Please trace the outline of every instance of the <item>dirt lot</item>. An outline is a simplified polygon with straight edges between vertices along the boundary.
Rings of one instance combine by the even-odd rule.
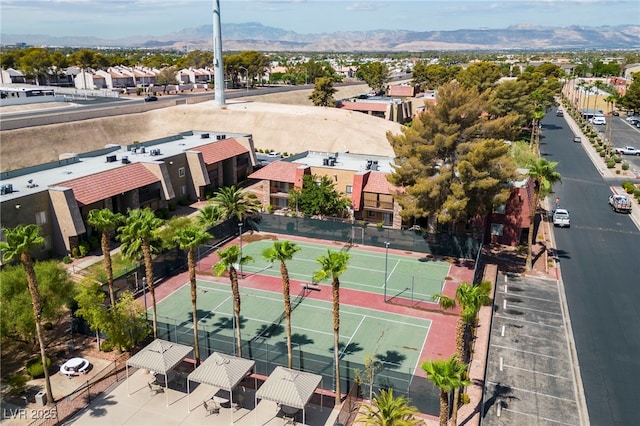
[[[312,90],[303,90],[293,92],[253,97],[242,100],[231,100],[224,106],[218,106],[211,102],[171,107],[136,114],[5,131],[0,131],[0,170],[5,171],[58,160],[60,154],[84,152],[103,148],[108,144],[124,145],[166,136],[189,130],[208,130],[235,133],[252,133],[256,149],[272,149],[282,152],[300,152],[310,149],[327,152],[346,151],[384,155],[393,155],[392,150],[386,138],[386,132],[400,133],[401,125],[360,113],[335,109],[311,106],[308,97]],[[335,97],[340,99],[369,91],[366,84],[341,88]]]

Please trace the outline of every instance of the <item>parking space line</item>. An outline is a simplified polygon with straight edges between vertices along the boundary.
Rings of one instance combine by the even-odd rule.
[[[522,416],[535,418],[541,420],[547,421],[553,423],[570,426],[578,424],[576,423],[567,423],[562,421],[539,416],[517,411],[512,409],[504,408],[504,411],[507,412]]]
[[[496,318],[500,318],[512,321],[516,321],[525,323],[535,325],[546,327],[559,329],[563,329],[565,327],[563,326],[558,326],[546,324],[538,322],[529,321],[517,318],[518,317],[512,316],[507,316],[499,314],[494,315]]]
[[[543,397],[547,397],[553,399],[568,402],[575,404],[576,403],[575,399],[569,399],[555,396],[539,392],[529,390],[516,387],[512,386],[509,386],[510,389],[519,391],[531,394],[539,395]],[[487,383],[498,386],[504,386],[504,384],[488,381]]]
[[[517,305],[517,309],[529,311],[542,313],[545,314],[550,314],[555,315],[562,316],[562,312],[556,312],[543,310],[531,308],[528,308],[523,306]]]
[[[571,379],[566,377],[548,373],[541,372],[536,370],[532,370],[507,364],[502,364],[501,362],[501,370],[502,372],[502,367],[505,367],[514,369],[543,375],[561,379],[566,380],[573,380]],[[501,356],[501,360],[502,362],[502,358]]]
[[[521,350],[506,346],[498,345],[492,345],[496,347],[509,350],[528,354],[553,359],[557,359],[557,357],[552,356],[534,352]]]
[[[549,299],[532,296],[527,295],[519,293],[517,295],[518,298],[536,300],[545,302],[556,303],[560,303],[558,299]],[[497,291],[498,294],[504,294],[513,295],[516,293],[509,293]]]

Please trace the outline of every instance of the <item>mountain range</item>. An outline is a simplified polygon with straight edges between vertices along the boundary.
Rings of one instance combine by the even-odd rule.
[[[222,24],[223,50],[228,51],[257,50],[262,51],[335,52],[377,51],[398,52],[414,52],[438,50],[580,50],[585,49],[630,50],[640,48],[640,25],[589,27],[574,26],[560,27],[513,26],[503,29],[464,29],[449,31],[408,31],[402,30],[346,31],[316,34],[301,34],[252,22],[240,24]],[[212,49],[212,25],[205,25],[159,36],[141,36],[113,39],[79,36],[57,36],[26,34],[17,35],[0,34],[3,46],[21,43],[38,46],[148,48],[161,49]]]

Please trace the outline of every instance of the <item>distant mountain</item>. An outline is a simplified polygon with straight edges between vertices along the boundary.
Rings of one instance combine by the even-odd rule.
[[[414,31],[392,30],[364,31],[345,31],[317,34],[302,34],[251,22],[240,24],[222,24],[223,47],[225,51],[253,50],[266,51],[327,51],[340,52],[363,51],[408,51],[449,50],[533,50],[562,49],[566,50],[585,49],[640,49],[640,25],[593,27],[570,26],[562,27],[513,26],[503,29],[439,31]],[[159,36],[140,36],[116,39],[102,39],[94,37],[76,37],[72,36],[58,37],[28,34],[18,35],[0,34],[2,45],[22,43],[38,46],[101,47],[212,49],[212,25],[205,25]]]

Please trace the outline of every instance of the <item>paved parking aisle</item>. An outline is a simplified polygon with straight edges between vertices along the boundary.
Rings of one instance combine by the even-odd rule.
[[[485,388],[483,425],[581,425],[576,395],[574,367],[570,353],[570,334],[564,317],[559,286],[556,280],[509,274],[498,277],[495,300],[495,311],[492,325]]]

